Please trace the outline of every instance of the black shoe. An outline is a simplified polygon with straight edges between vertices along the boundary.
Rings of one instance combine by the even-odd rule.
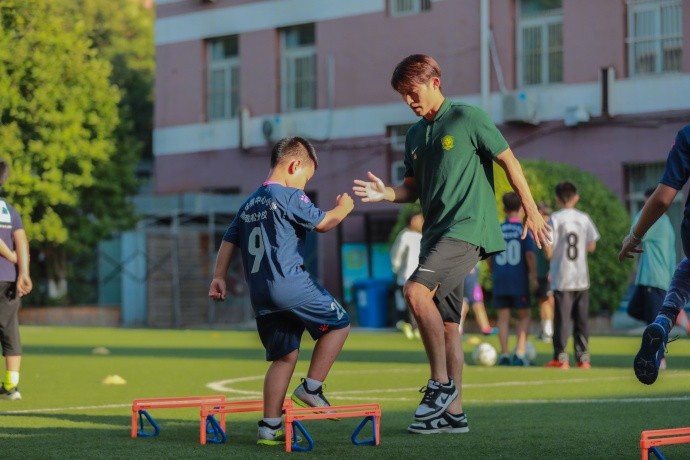
[[[459,415],[452,415],[447,412],[443,412],[439,417],[424,421],[417,421],[411,424],[407,429],[409,433],[426,434],[449,433],[465,433],[469,431],[467,419],[466,415],[464,413]]]
[[[419,391],[425,393],[423,398],[415,413],[415,420],[420,421],[425,421],[437,417],[447,409],[454,399],[458,396],[459,392],[452,379],[450,379],[449,383],[444,385],[440,383],[430,379],[426,387],[422,387]]]

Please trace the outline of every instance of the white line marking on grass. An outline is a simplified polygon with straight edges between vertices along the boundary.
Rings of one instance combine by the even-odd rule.
[[[94,410],[115,408],[130,407],[131,409],[131,403],[129,404],[108,404],[104,405],[82,406],[65,407],[57,408],[28,409],[18,410],[14,410],[4,411],[0,412],[0,415],[25,414],[43,413],[78,410]]]

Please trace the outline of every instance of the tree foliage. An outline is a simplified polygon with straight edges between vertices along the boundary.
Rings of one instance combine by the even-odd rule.
[[[152,13],[137,0],[75,0],[52,2],[41,0],[4,0],[0,4],[0,143],[13,171],[2,192],[22,214],[33,252],[45,257],[49,278],[64,280],[68,273],[69,262],[88,254],[93,259],[97,243],[115,231],[131,227],[136,220],[127,198],[136,192],[138,184],[134,172],[142,156],[150,155],[150,145],[153,67]]]
[[[60,3],[35,0],[6,0],[0,6],[0,137],[5,155],[11,164],[12,172],[4,191],[22,214],[27,232],[33,244],[58,246],[70,244],[71,232],[83,224],[88,226],[92,216],[80,206],[81,198],[96,186],[94,172],[108,162],[114,153],[113,133],[118,123],[117,104],[120,92],[108,80],[111,69],[109,62],[98,57],[87,36],[84,22],[65,17],[62,13]]]

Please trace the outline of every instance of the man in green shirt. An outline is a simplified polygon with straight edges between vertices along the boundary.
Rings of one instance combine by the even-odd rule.
[[[496,207],[492,167],[494,160],[503,168],[511,185],[520,198],[525,212],[523,239],[531,231],[538,246],[549,241],[550,229],[538,211],[519,163],[504,138],[486,113],[477,107],[446,100],[441,91],[441,69],[432,57],[417,54],[409,56],[399,63],[392,74],[391,85],[420,119],[407,133],[405,152],[406,173],[403,184],[395,187],[387,186],[376,176],[369,171],[367,181],[355,179],[354,193],[365,202],[389,201],[400,203],[419,200],[424,218],[419,266],[405,284],[405,299],[417,321],[430,365],[431,374],[421,403],[415,413],[415,421],[407,429],[413,433],[462,433],[468,431],[467,419],[462,409],[460,392],[464,357],[458,327],[463,295],[463,280],[478,261],[505,249]]]

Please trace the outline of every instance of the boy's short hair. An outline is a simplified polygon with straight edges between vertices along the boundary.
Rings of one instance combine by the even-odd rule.
[[[556,185],[555,189],[555,193],[561,202],[565,203],[572,199],[577,193],[577,187],[573,183],[568,181],[564,181]]]
[[[422,54],[413,54],[402,60],[396,67],[391,78],[391,85],[396,92],[403,94],[407,93],[414,84],[424,84],[434,77],[441,78],[441,70],[439,65],[432,57]]]
[[[9,176],[9,174],[10,170],[9,165],[4,159],[0,158],[0,186],[4,185],[5,182]]]
[[[515,192],[511,191],[512,192],[505,192],[502,198],[504,209],[508,212],[512,212],[519,211],[521,207],[521,201],[519,197]]]
[[[311,143],[306,139],[298,136],[282,138],[275,144],[272,150],[271,161],[271,168],[273,168],[286,158],[304,159],[308,158],[313,161],[315,170],[318,168],[318,161],[315,149]]]

